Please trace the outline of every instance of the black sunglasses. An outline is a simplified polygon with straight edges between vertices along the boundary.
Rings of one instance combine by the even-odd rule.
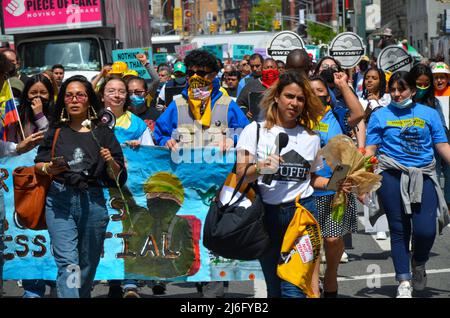
[[[195,75],[196,74],[201,77],[205,77],[207,75],[212,73],[214,72],[208,72],[201,70],[194,71],[192,70],[188,70],[187,73],[188,77],[191,77]]]

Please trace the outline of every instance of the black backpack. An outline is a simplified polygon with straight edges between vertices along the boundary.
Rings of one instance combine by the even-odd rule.
[[[254,260],[259,258],[263,255],[270,245],[270,239],[264,221],[265,209],[257,185],[253,183],[247,185],[240,198],[232,204],[221,204],[219,197],[221,189],[220,188],[211,204],[210,208],[206,217],[203,232],[203,243],[205,247],[215,254],[225,258],[241,260]],[[247,208],[238,206],[238,205],[252,188],[255,193],[255,198],[251,206]],[[245,177],[239,180],[232,196],[231,203],[243,184]],[[259,123],[257,129],[257,146],[259,138]],[[245,169],[244,176],[245,176],[249,167],[253,164],[249,164]]]

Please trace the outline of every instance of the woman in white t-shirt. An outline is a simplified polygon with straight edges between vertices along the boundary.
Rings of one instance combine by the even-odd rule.
[[[279,81],[267,90],[260,105],[265,113],[266,121],[261,123],[259,141],[256,146],[257,123],[253,122],[242,131],[237,146],[237,173],[239,177],[243,176],[245,169],[250,162],[255,164],[248,169],[246,176],[246,182],[257,181],[266,209],[266,224],[273,243],[271,249],[259,260],[265,277],[269,297],[291,297],[304,298],[305,294],[300,288],[286,281],[281,280],[277,275],[277,266],[280,254],[282,241],[286,230],[296,210],[295,203],[296,196],[300,195],[300,203],[314,215],[317,213],[312,195],[314,191],[313,187],[325,188],[329,178],[318,177],[314,173],[322,168],[322,160],[317,155],[320,148],[320,138],[312,131],[323,109],[321,102],[314,94],[306,77],[291,71],[280,76]],[[286,133],[288,137],[288,144],[276,155],[276,137],[281,133]],[[270,184],[263,183],[263,175],[270,175],[274,178]]]

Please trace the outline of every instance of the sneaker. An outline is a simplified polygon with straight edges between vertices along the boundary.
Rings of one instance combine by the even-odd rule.
[[[340,263],[347,263],[349,262],[347,253],[344,251],[341,257]]]
[[[412,275],[412,285],[414,289],[414,290],[421,291],[426,287],[427,281],[427,277],[425,269],[425,265],[421,265],[417,266],[413,266]]]
[[[123,298],[123,291],[121,287],[122,286],[110,286],[109,289],[108,296],[106,297],[111,298]]]
[[[397,292],[397,297],[395,298],[412,298],[412,293],[413,289],[409,281],[404,281],[399,284]]]
[[[123,295],[123,298],[141,298],[139,294],[138,293],[137,289],[133,288],[126,288]]]
[[[376,236],[376,240],[386,240],[387,238],[386,232],[377,232]]]

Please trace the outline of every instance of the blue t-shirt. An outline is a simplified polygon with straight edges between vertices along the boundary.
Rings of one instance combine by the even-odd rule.
[[[372,114],[368,125],[366,145],[369,146],[374,145],[378,145],[378,152],[391,158],[408,167],[424,167],[432,162],[434,155],[433,145],[439,143],[446,143],[447,139],[438,112],[431,108],[417,103],[410,108],[404,109],[399,109],[394,106],[390,105]]]
[[[351,129],[349,128],[347,120],[349,109],[345,107],[335,106],[333,110],[329,110],[325,115],[320,122],[318,127],[314,128],[316,132],[319,133],[321,142],[321,147],[324,147],[329,141],[331,139],[337,135],[349,133],[345,131],[340,127],[347,127],[347,129]],[[323,161],[323,169],[315,172],[318,175],[323,177],[330,178],[332,174],[332,170],[326,163],[325,158]],[[317,196],[330,195],[336,193],[333,191],[327,191],[315,189],[313,196]]]

